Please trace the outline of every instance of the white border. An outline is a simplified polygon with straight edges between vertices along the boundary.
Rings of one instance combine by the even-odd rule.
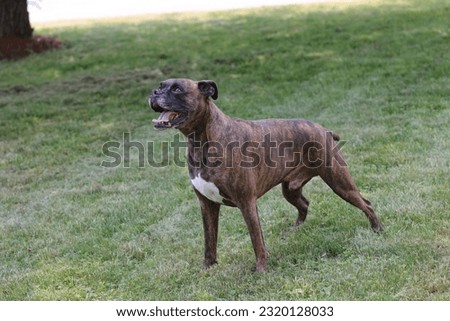
[[[449,301],[425,302],[404,301],[398,302],[333,302],[329,301],[323,302],[308,301],[302,302],[283,301],[279,302],[259,301],[237,301],[203,302],[193,301],[171,302],[120,301],[114,302],[68,302],[64,301],[58,302],[8,302],[2,301],[0,305],[0,319],[11,321],[19,320],[48,321],[72,320],[76,321],[93,320],[97,321],[110,320],[152,319],[154,320],[169,319],[169,317],[121,317],[117,316],[116,309],[153,309],[157,307],[161,309],[216,309],[247,309],[251,314],[247,317],[203,317],[199,319],[266,320],[275,319],[279,320],[292,319],[351,321],[414,320],[420,320],[447,321],[449,317],[450,305]],[[278,307],[293,307],[299,312],[298,307],[329,306],[333,307],[333,316],[302,316],[290,317],[271,316],[260,317],[261,307]],[[170,318],[180,320],[199,320],[198,316],[187,317],[175,316]]]

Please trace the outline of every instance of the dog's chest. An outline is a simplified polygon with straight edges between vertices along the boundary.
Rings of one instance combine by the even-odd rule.
[[[197,191],[210,200],[217,203],[223,204],[223,198],[220,194],[220,192],[218,188],[214,183],[210,182],[207,181],[202,178],[199,173],[191,180],[192,184]]]

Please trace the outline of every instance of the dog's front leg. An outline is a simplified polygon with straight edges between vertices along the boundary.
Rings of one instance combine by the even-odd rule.
[[[200,203],[202,217],[204,230],[205,256],[203,266],[206,269],[213,265],[217,263],[217,248],[218,228],[219,216],[220,204],[213,202],[206,198],[201,194],[194,188],[195,191]]]
[[[258,212],[256,204],[256,200],[252,200],[252,201],[243,205],[239,207],[243,215],[248,228],[256,258],[256,272],[265,272],[267,267],[268,253],[265,246],[264,241],[263,235],[259,220]]]

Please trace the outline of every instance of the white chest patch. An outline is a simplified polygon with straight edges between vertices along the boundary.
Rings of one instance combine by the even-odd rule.
[[[218,187],[213,183],[205,180],[199,175],[192,179],[191,180],[192,185],[194,186],[197,191],[210,200],[217,203],[223,204],[223,198],[220,194]]]

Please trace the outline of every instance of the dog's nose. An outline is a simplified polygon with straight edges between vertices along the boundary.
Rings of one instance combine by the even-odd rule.
[[[153,105],[155,102],[156,97],[161,94],[161,91],[158,89],[153,89],[150,96],[149,95],[147,102],[148,100],[148,105],[153,108]]]
[[[152,93],[154,94],[152,95],[160,95],[164,92],[163,91],[161,88],[157,88],[155,89],[154,89]]]
[[[156,112],[162,112],[164,109],[161,108],[156,101],[156,97],[154,95],[150,95],[152,96],[148,97],[148,101],[147,99],[148,105],[149,107]]]

